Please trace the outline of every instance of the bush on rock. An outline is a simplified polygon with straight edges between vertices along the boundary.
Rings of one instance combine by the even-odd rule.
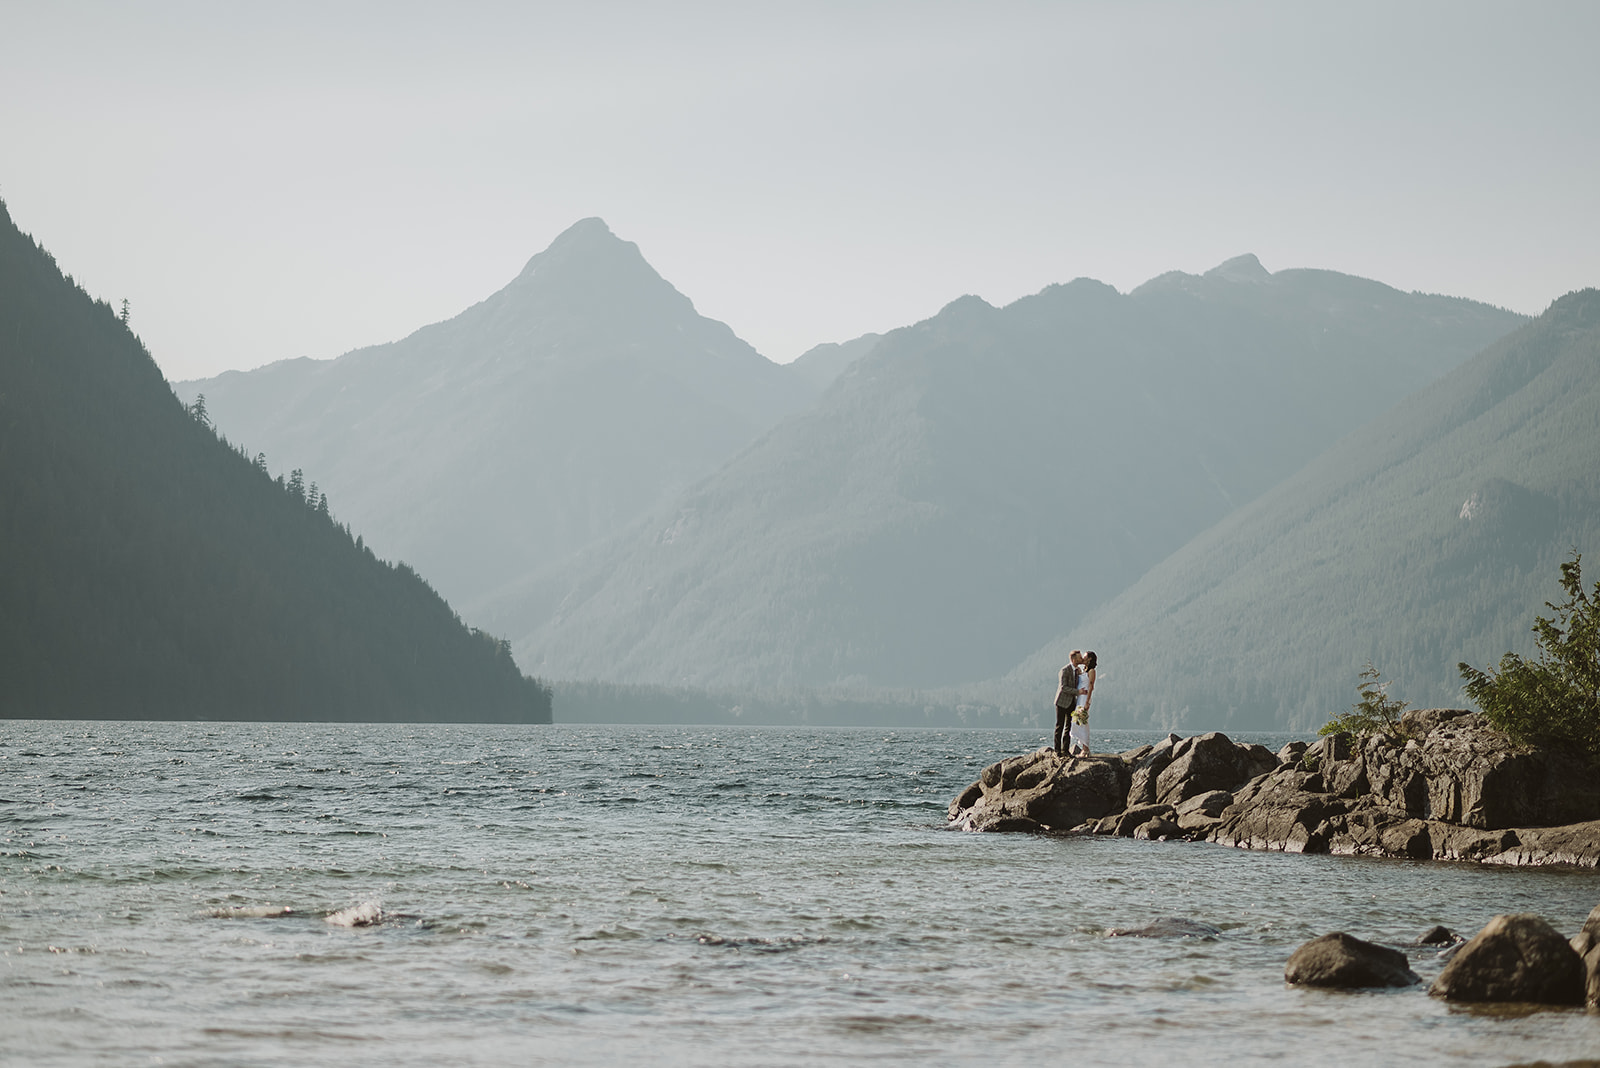
[[[1457,664],[1468,696],[1479,705],[1490,722],[1522,744],[1559,743],[1578,748],[1592,759],[1600,759],[1600,582],[1596,582],[1592,596],[1584,592],[1580,567],[1582,554],[1575,554],[1573,559],[1561,565],[1561,585],[1568,599],[1560,604],[1545,602],[1556,618],[1537,617],[1534,629],[1540,650],[1539,660],[1531,662],[1509,652],[1501,659],[1497,673],[1484,672],[1464,663]]]

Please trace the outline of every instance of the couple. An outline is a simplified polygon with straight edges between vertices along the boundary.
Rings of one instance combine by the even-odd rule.
[[[1054,747],[1058,756],[1072,755],[1086,757],[1090,755],[1089,708],[1094,688],[1097,656],[1093,651],[1072,650],[1069,656],[1069,663],[1061,668],[1059,687],[1055,698],[1056,710],[1056,725],[1054,735]],[[1071,719],[1070,734],[1063,736],[1069,715]]]

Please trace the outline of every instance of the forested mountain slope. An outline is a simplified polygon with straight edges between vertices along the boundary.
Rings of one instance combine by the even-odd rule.
[[[8,717],[550,721],[550,692],[518,671],[505,643],[465,627],[441,598],[409,568],[382,563],[331,518],[322,494],[309,495],[301,481],[273,480],[184,409],[139,341],[105,303],[94,301],[59,272],[52,257],[19,231],[0,205],[0,715]]]
[[[1368,659],[1394,683],[1390,693],[1422,707],[1461,704],[1458,661],[1492,666],[1506,650],[1532,653],[1532,617],[1559,594],[1558,565],[1575,549],[1587,552],[1586,571],[1600,564],[1600,292],[1590,289],[1567,295],[1540,317],[1335,445],[1296,475],[1183,547],[1110,604],[1028,659],[996,689],[1017,701],[1040,700],[1070,647],[1094,648],[1104,675],[1096,703],[1105,725],[1270,728],[1315,726],[1354,703],[1358,673]]]
[[[177,385],[186,402],[202,393],[221,431],[265,455],[272,470],[303,469],[339,501],[341,511],[381,552],[413,563],[463,610],[513,577],[547,566],[659,506],[816,394],[818,386],[761,357],[722,323],[698,316],[691,302],[653,271],[634,244],[617,239],[600,219],[586,219],[569,228],[503,289],[452,319],[419,330],[401,341],[360,349],[330,361],[294,360]]]
[[[1522,322],[1521,317],[1467,301],[1402,293],[1377,283],[1323,271],[1268,272],[1244,256],[1204,276],[1167,275],[1128,295],[1087,279],[1047,289],[1000,310],[965,296],[928,321],[887,334],[845,370],[813,408],[784,422],[678,501],[576,561],[567,575],[529,577],[485,609],[484,620],[513,637],[523,664],[549,677],[723,687],[874,686],[927,687],[994,677],[1233,509],[1285,477],[1348,430]]]

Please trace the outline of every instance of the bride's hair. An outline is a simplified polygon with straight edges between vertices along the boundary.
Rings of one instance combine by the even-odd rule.
[[[1096,653],[1092,651],[1084,653],[1086,670],[1095,670],[1097,663],[1097,657]]]

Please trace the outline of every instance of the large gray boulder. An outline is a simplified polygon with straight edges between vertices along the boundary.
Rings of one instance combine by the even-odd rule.
[[[1294,984],[1339,988],[1398,987],[1420,983],[1422,979],[1410,970],[1405,953],[1359,939],[1342,932],[1333,932],[1301,945],[1291,956],[1285,967],[1285,981]]]
[[[1177,734],[1169,734],[1165,739],[1154,746],[1144,747],[1129,754],[1130,760],[1131,779],[1127,802],[1129,808],[1156,803],[1157,783],[1159,776],[1174,760],[1174,749],[1183,741]]]
[[[1473,1002],[1516,1002],[1559,1005],[1583,1005],[1586,997],[1585,963],[1565,938],[1540,917],[1532,914],[1497,915],[1456,953],[1431,986],[1429,994],[1454,1000]]]
[[[950,825],[973,831],[1021,831],[1068,830],[1122,809],[1128,786],[1128,770],[1118,757],[1062,758],[1047,746],[1032,753],[1006,759],[984,769],[979,779],[951,804]]]
[[[1182,740],[1173,747],[1171,761],[1156,776],[1154,786],[1155,802],[1177,806],[1193,797],[1221,790],[1230,790],[1277,767],[1278,759],[1263,746],[1237,744],[1218,731]]]
[[[1326,792],[1322,776],[1315,772],[1307,772],[1285,765],[1236,791],[1234,802],[1222,811],[1220,824],[1209,836],[1217,843],[1255,849],[1290,852],[1328,852],[1331,821],[1349,811],[1350,804]]]

